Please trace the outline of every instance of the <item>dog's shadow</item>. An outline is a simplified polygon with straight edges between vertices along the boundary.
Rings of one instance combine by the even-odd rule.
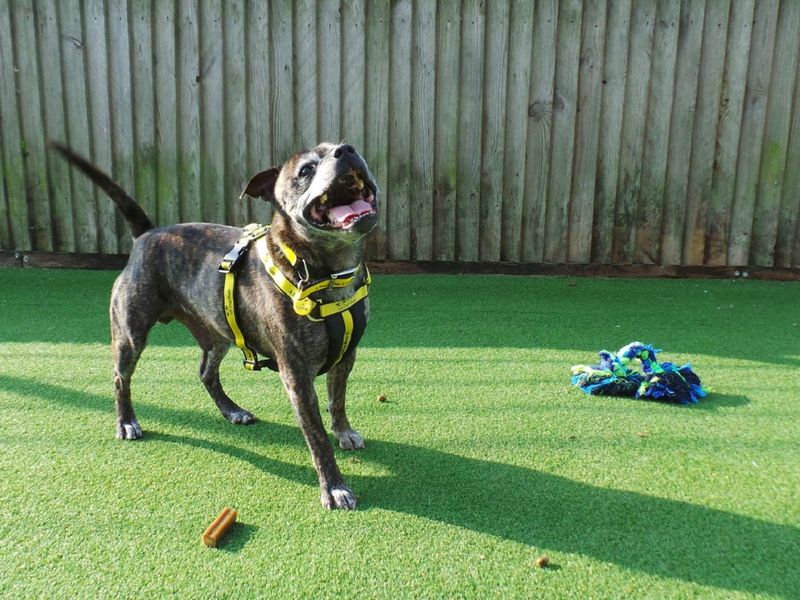
[[[800,553],[800,529],[686,502],[591,485],[533,469],[455,455],[419,446],[367,439],[367,448],[356,455],[362,461],[379,463],[390,475],[348,478],[359,497],[359,510],[386,509],[433,520],[556,552],[581,554],[639,572],[731,590],[793,598],[800,586],[800,577],[794,565]],[[316,476],[311,466],[296,466],[218,439],[218,426],[211,421],[200,437],[160,433],[152,422],[197,424],[195,413],[141,403],[150,424],[144,439],[157,443],[188,445],[239,459],[268,474],[316,488]],[[0,375],[0,386],[40,400],[108,412],[108,399],[59,386]],[[303,446],[302,437],[296,428],[268,422],[259,422],[240,431],[248,444],[260,439]],[[242,547],[257,530],[246,526],[232,536],[226,549],[233,552]]]

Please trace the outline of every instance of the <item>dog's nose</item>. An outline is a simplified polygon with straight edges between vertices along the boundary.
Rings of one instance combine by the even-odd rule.
[[[344,152],[351,154],[355,154],[356,152],[355,148],[351,145],[347,144],[342,144],[335,149],[333,153],[334,158],[340,158]]]

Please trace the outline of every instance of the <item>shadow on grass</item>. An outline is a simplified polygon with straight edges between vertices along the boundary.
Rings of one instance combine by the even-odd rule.
[[[414,515],[539,548],[588,556],[631,570],[724,589],[792,597],[800,587],[800,576],[794,566],[800,550],[800,529],[689,503],[632,492],[598,487],[532,469],[464,457],[422,447],[369,439],[367,449],[359,453],[359,459],[385,465],[392,475],[376,477],[354,477],[349,479],[359,496],[360,510],[383,509]],[[316,488],[314,469],[278,461],[251,450],[214,439],[223,423],[200,424],[194,412],[144,404],[142,408],[148,420],[202,429],[203,438],[156,432],[145,423],[145,440],[202,448],[242,460],[269,475]],[[80,392],[56,385],[0,374],[0,386],[43,402],[108,413],[111,420],[110,398]],[[303,446],[298,429],[265,421],[239,430],[248,445],[261,440]],[[235,553],[258,531],[255,526],[245,524],[224,549]],[[728,405],[736,406],[747,400],[737,396],[727,396]]]
[[[690,409],[708,411],[714,411],[725,408],[738,408],[750,404],[750,400],[746,396],[731,394],[723,394],[710,391],[708,397],[700,400],[697,404],[691,405]]]
[[[217,546],[217,550],[230,553],[237,553],[245,546],[258,530],[260,528],[255,525],[237,522],[231,528]]]

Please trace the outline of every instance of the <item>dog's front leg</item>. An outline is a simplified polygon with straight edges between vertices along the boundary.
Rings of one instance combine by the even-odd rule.
[[[345,484],[335,460],[333,449],[324,428],[319,409],[318,399],[313,382],[313,376],[298,375],[282,368],[281,377],[292,404],[295,415],[311,454],[313,463],[318,475],[321,493],[321,502],[324,508],[354,509],[356,505],[355,495]]]
[[[334,434],[338,441],[341,448],[348,450],[365,448],[365,444],[361,435],[351,427],[345,411],[345,401],[347,380],[355,362],[355,350],[350,355],[332,368],[327,375],[328,409],[331,416],[331,426]]]

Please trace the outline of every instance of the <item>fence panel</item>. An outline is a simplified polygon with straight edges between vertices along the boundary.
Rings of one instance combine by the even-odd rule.
[[[237,197],[249,176],[320,140],[348,141],[365,153],[381,187],[381,219],[367,247],[371,259],[545,263],[800,267],[800,4],[792,0],[167,0],[0,0],[0,251],[123,253],[131,249],[127,227],[107,199],[46,149],[47,138],[61,139],[113,174],[159,224],[201,220],[238,224],[271,218],[267,203]]]

